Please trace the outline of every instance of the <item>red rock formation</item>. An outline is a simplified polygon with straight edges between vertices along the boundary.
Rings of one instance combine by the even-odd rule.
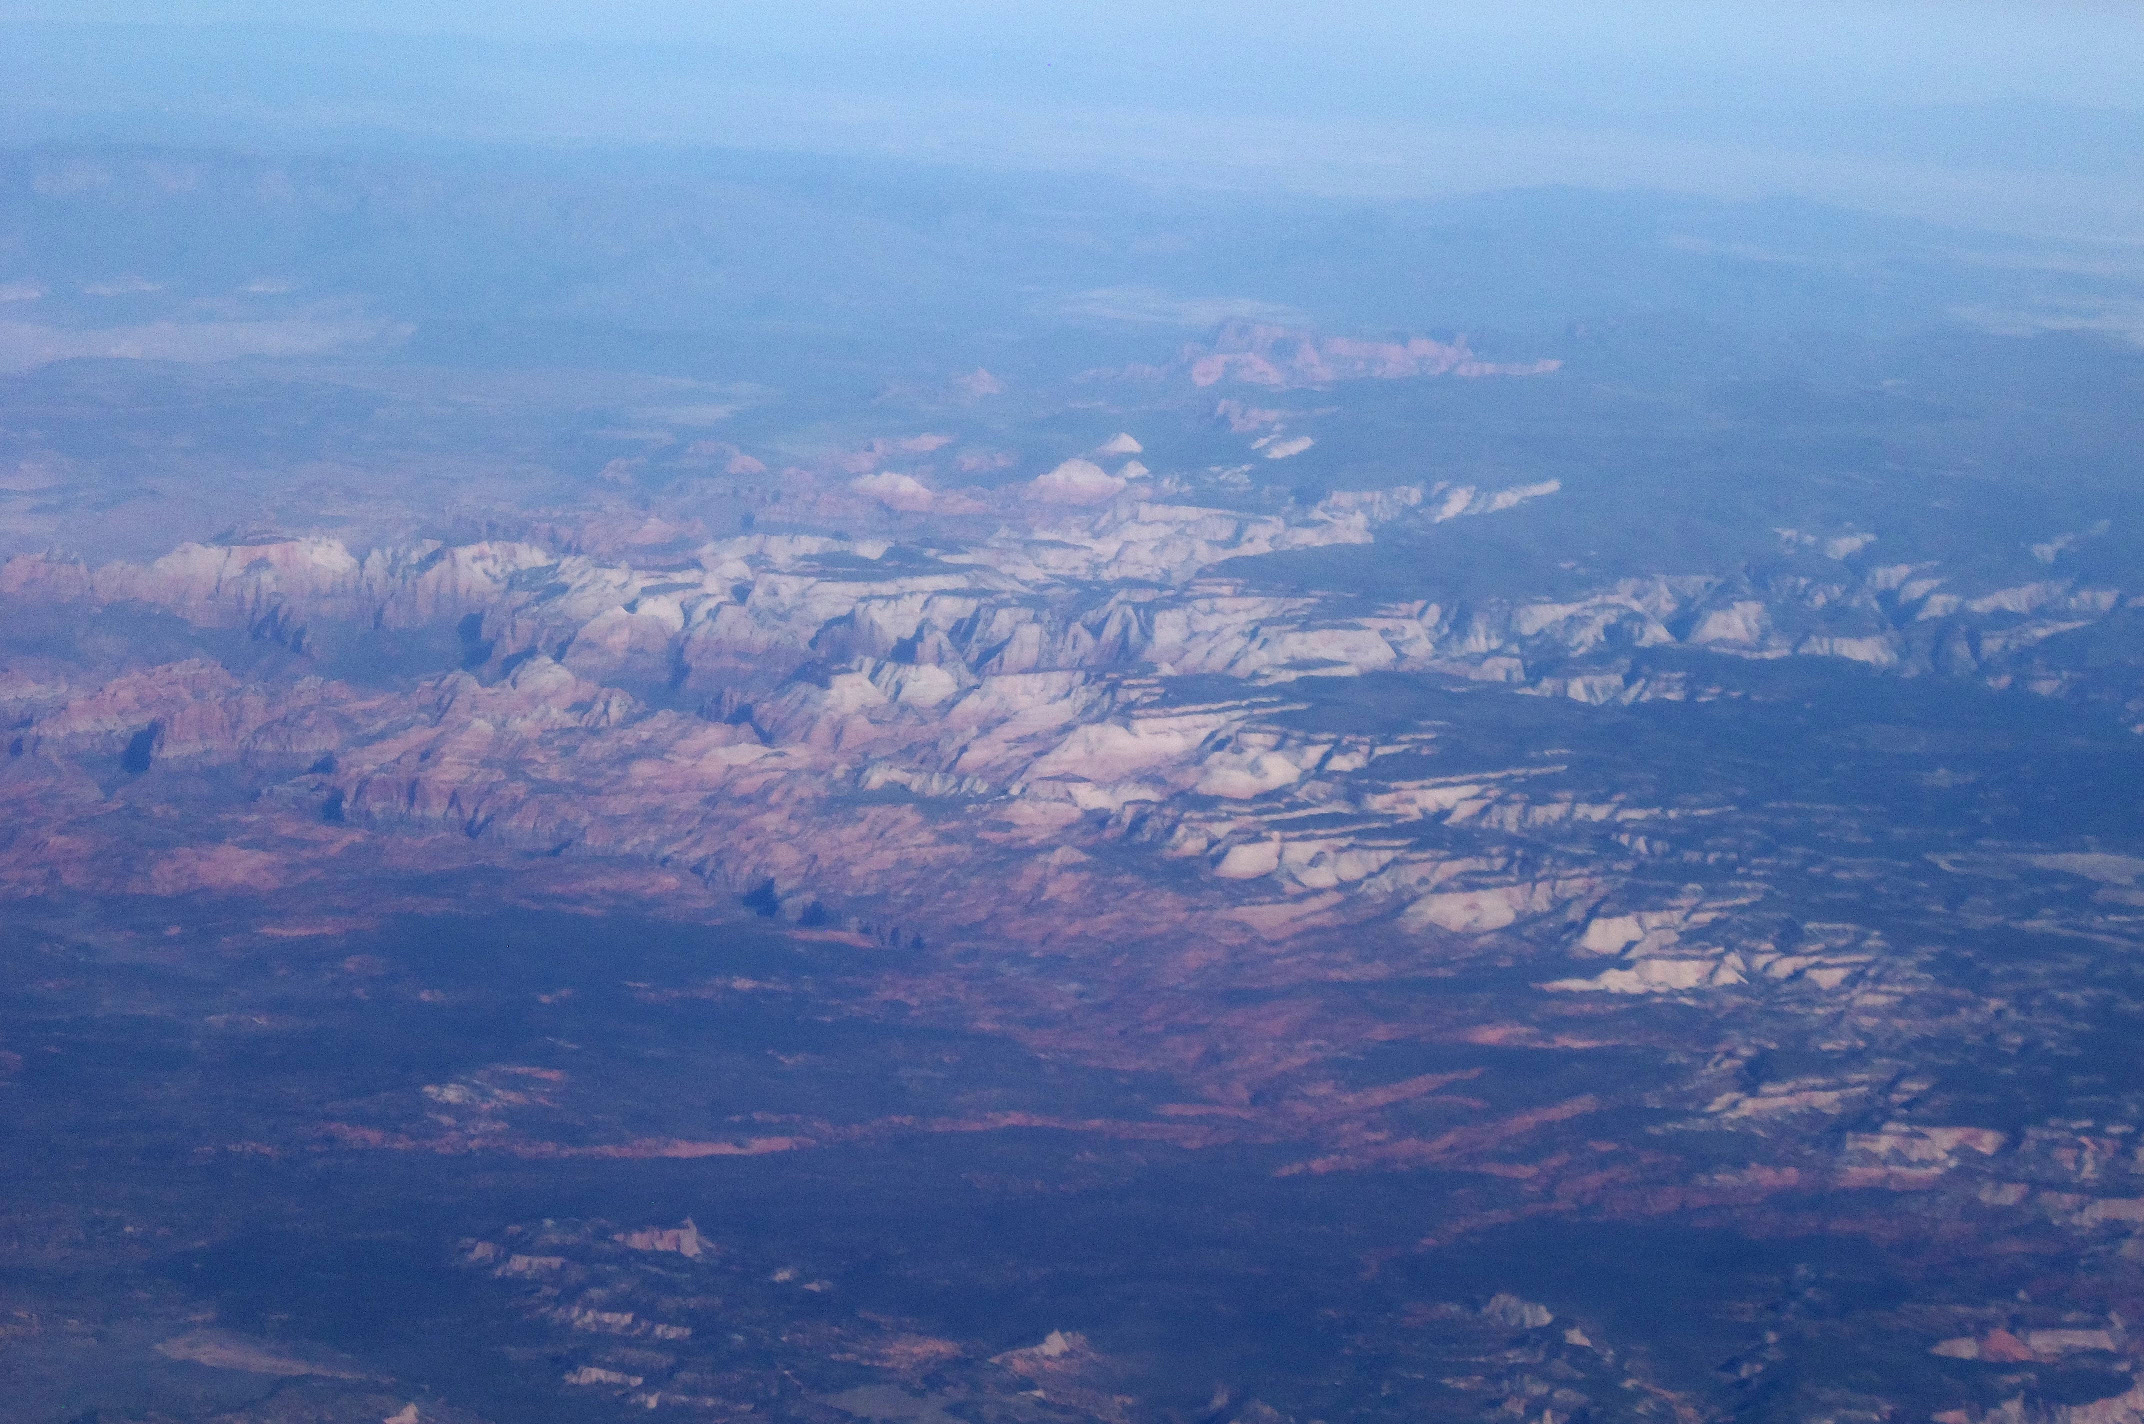
[[[1261,324],[1237,323],[1224,327],[1210,348],[1187,347],[1183,354],[1192,382],[1201,388],[1226,381],[1277,388],[1319,386],[1350,379],[1402,379],[1450,374],[1463,377],[1548,374],[1560,368],[1561,362],[1547,359],[1521,363],[1488,363],[1472,355],[1463,337],[1449,344],[1417,336],[1404,342],[1381,342],[1342,337],[1320,337],[1306,331]]]

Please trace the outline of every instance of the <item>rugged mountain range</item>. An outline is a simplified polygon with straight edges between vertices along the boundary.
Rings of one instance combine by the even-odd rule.
[[[1556,361],[1483,362],[1463,340],[1366,340],[1238,324],[1161,366],[1094,373],[1008,451],[1010,418],[784,449],[632,425],[570,499],[427,509],[431,483],[392,484],[360,512],[111,557],[84,511],[110,491],[55,465],[0,489],[12,547],[71,520],[79,534],[0,563],[0,887],[22,914],[26,992],[0,1065],[30,1080],[122,1005],[212,1068],[119,1088],[110,1140],[202,1173],[428,1171],[459,1184],[525,1173],[796,1162],[793,1183],[953,1142],[978,1201],[1099,1201],[1142,1172],[1302,1197],[1277,1219],[1315,1235],[1322,1304],[1276,1307],[1281,1339],[1328,1327],[1381,1389],[1245,1365],[1202,1416],[1168,1395],[1179,1357],[1069,1326],[1021,1341],[848,1301],[861,1257],[803,1270],[782,1242],[583,1195],[543,1217],[525,1185],[427,1247],[549,1408],[722,1417],[1273,1422],[1346,1405],[1401,1416],[1721,1418],[1761,1397],[1872,1422],[1917,1409],[1949,1424],[2134,1419],[2144,1083],[2127,1054],[2144,855],[2133,825],[2144,666],[2131,651],[2139,603],[2100,524],[1955,549],[1846,514],[1813,531],[1767,522],[1726,557],[1613,543],[1611,495],[1540,470],[1353,484],[1337,447],[1373,403],[1351,384],[1554,376]],[[1660,1328],[1529,1296],[1519,1259],[1562,1228],[1855,1244],[1892,1274],[1848,1319],[1800,1260],[1752,1284],[1700,1270],[1685,1282],[1742,1331],[1721,1358],[1679,1358]],[[157,1359],[299,1379],[335,1420],[387,1398],[373,1368],[181,1319],[169,1305]],[[180,1231],[128,1200],[98,1261],[143,1269],[133,1237]],[[577,928],[479,953],[485,927],[534,910]],[[1481,1240],[1499,1242],[1479,1291],[1420,1280]],[[928,395],[942,413],[1006,395],[981,369]],[[731,411],[635,409],[652,426],[728,421]],[[144,964],[174,974],[153,990],[105,988]]]

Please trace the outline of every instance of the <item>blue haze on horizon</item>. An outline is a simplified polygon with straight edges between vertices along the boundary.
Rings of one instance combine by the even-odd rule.
[[[83,0],[67,5],[0,2],[0,119],[20,142],[105,138],[303,147],[475,143],[717,147],[924,160],[954,165],[1118,174],[1138,181],[1378,197],[1445,196],[1551,184],[1752,199],[1790,197],[1992,231],[2129,244],[2144,236],[2144,10],[2100,4],[1535,4],[1516,11],[1437,5],[1230,6],[1212,3],[816,3],[717,7],[670,0],[474,3]]]

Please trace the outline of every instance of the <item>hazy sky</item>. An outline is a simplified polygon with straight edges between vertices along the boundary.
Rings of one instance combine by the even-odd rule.
[[[928,157],[949,162],[1116,171],[1146,179],[1342,192],[1436,194],[1555,182],[1749,196],[1790,194],[1980,226],[2127,241],[2144,234],[2144,5],[2128,4],[1556,4],[1473,6],[1060,0],[1056,3],[789,3],[731,7],[664,0],[464,0],[456,5],[398,0],[70,0],[65,6],[0,0],[0,117],[27,138],[101,134],[317,145],[392,140],[659,142]]]

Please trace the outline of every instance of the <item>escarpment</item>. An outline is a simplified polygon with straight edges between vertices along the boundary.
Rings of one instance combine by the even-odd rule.
[[[783,910],[935,940],[992,933],[1028,945],[1172,942],[1189,924],[1217,942],[1297,942],[1370,929],[1380,953],[1447,954],[1495,944],[1594,954],[1611,903],[1680,896],[1669,859],[1703,868],[1713,899],[1764,898],[1763,875],[1720,879],[1739,850],[1692,850],[1677,831],[1730,808],[1630,791],[1601,795],[1562,785],[1552,757],[1446,773],[1434,719],[1405,718],[1382,729],[1331,709],[1384,678],[1607,705],[1729,696],[1733,660],[1845,659],[1893,676],[1960,676],[2065,695],[2138,698],[2098,669],[2038,670],[2046,645],[2132,601],[2063,580],[1968,593],[1932,567],[1837,565],[1828,582],[1805,573],[1632,575],[1555,599],[1369,601],[1342,591],[1277,588],[1229,571],[1236,557],[1396,537],[1412,522],[1497,516],[1537,490],[1490,496],[1436,486],[1334,496],[1290,514],[1250,514],[1132,499],[933,549],[827,534],[751,533],[635,563],[512,541],[353,551],[325,537],[229,547],[189,545],[144,565],[85,566],[42,556],[0,566],[0,590],[20,601],[149,608],[285,648],[296,660],[272,679],[248,681],[207,658],[137,669],[92,686],[12,680],[16,757],[85,755],[239,766],[346,825],[436,827],[527,851],[624,855],[683,870]],[[1790,981],[1836,989],[1858,974],[1718,943],[1693,949],[1638,935],[1597,972],[1557,976],[1558,989],[1644,994]],[[339,649],[421,644],[462,665],[387,682],[316,653],[324,634]]]

